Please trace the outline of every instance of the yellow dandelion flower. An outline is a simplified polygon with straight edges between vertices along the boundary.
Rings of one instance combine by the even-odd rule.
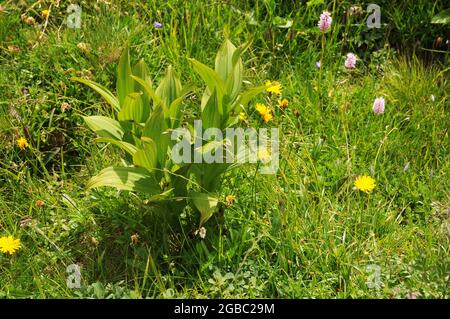
[[[231,195],[227,195],[225,199],[225,200],[227,204],[227,206],[231,206],[233,205],[235,201],[235,197],[234,196],[230,194]]]
[[[260,114],[262,119],[267,123],[268,122],[273,118],[271,109],[265,105],[260,103],[257,103],[256,105],[256,109],[259,113]]]
[[[271,156],[267,148],[260,148],[259,150],[258,148],[257,156],[258,160],[259,160],[264,163],[266,163],[270,160]]]
[[[282,109],[283,109],[288,106],[289,102],[285,97],[284,99],[280,100],[278,100],[278,106]]]
[[[50,11],[48,10],[43,10],[41,13],[42,17],[44,18],[48,18]]]
[[[271,120],[272,120],[273,117],[271,113],[267,113],[263,115],[262,114],[262,118],[266,124],[268,122]]]
[[[256,103],[256,110],[262,115],[267,113],[268,107],[265,105],[260,103]]]
[[[29,146],[28,142],[27,141],[24,137],[20,137],[17,141],[17,144],[20,149],[23,150]]]
[[[364,175],[362,176],[358,176],[355,181],[354,184],[355,187],[360,190],[364,192],[369,193],[375,188],[375,181],[372,177]]]
[[[4,237],[0,237],[0,252],[5,253],[7,253],[11,255],[15,253],[21,246],[20,239],[15,239],[11,236],[2,236]]]
[[[281,84],[275,81],[266,81],[265,85],[266,87],[266,91],[272,93],[279,95],[283,94],[282,93],[282,88]]]

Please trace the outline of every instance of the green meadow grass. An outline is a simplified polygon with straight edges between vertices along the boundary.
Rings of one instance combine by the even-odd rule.
[[[153,0],[145,2],[112,1],[108,4],[79,1],[83,8],[81,30],[65,27],[66,6],[53,4],[46,30],[24,24],[19,17],[26,11],[41,25],[40,12],[48,6],[32,6],[33,1],[6,1],[0,17],[0,209],[0,236],[11,234],[20,239],[23,247],[14,255],[0,254],[0,297],[13,298],[29,297],[168,298],[255,298],[449,298],[450,168],[448,52],[425,59],[389,49],[384,38],[377,38],[354,70],[348,72],[343,65],[346,53],[358,49],[340,36],[354,25],[336,18],[332,33],[327,34],[323,52],[321,34],[315,30],[319,14],[325,9],[343,12],[340,1],[290,11],[269,1],[241,2],[169,1],[162,5]],[[245,55],[246,80],[256,86],[268,80],[279,80],[289,104],[285,112],[277,108],[271,126],[280,128],[280,169],[276,175],[255,174],[256,166],[247,165],[225,176],[221,190],[222,202],[231,193],[236,201],[206,222],[207,236],[203,240],[193,234],[198,224],[198,214],[192,211],[156,213],[142,195],[106,188],[86,192],[86,181],[105,167],[120,163],[121,153],[112,147],[94,143],[94,136],[82,121],[81,115],[112,115],[111,109],[91,90],[68,79],[74,76],[88,77],[111,89],[115,88],[116,68],[122,48],[129,39],[133,63],[144,58],[156,83],[168,64],[172,64],[185,81],[191,80],[198,84],[195,95],[184,103],[186,116],[197,115],[203,86],[188,62],[190,57],[212,66],[217,49],[227,35],[236,45],[254,39]],[[370,195],[355,190],[353,183],[357,175],[371,175],[376,181],[376,187]],[[81,266],[81,289],[68,288],[66,267],[75,263]],[[386,98],[386,112],[378,116],[371,111],[374,99],[380,95]],[[247,126],[262,125],[252,103],[249,108]],[[280,28],[274,9],[293,21],[292,28]],[[31,147],[21,152],[14,142],[25,135]],[[375,267],[379,272],[377,287],[371,287]],[[163,29],[155,29],[152,22],[161,21]],[[78,43],[89,44],[88,50],[79,49]],[[321,70],[314,64],[322,58]],[[137,234],[137,243],[132,243],[131,236]],[[63,111],[61,104],[68,103],[69,108]]]

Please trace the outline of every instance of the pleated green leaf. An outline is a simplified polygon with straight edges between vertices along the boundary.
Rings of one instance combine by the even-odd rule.
[[[200,221],[200,226],[204,224],[213,214],[217,208],[219,201],[217,197],[209,195],[210,194],[205,193],[195,192],[191,192],[190,197],[195,206],[200,212],[201,216]]]
[[[87,186],[88,189],[107,186],[116,188],[120,190],[135,191],[154,195],[160,193],[160,188],[153,175],[143,168],[133,167],[109,167],[104,169],[97,175],[93,177],[88,181]]]
[[[216,89],[214,89],[213,92],[209,98],[201,114],[201,118],[203,123],[203,128],[206,129],[211,127],[215,127],[216,128],[220,127],[221,120],[221,116],[218,110],[218,104],[219,102]]]
[[[136,123],[145,123],[149,115],[149,110],[147,107],[144,111],[144,107],[141,96],[141,93],[131,93],[126,96],[123,104],[118,116],[119,121],[132,121]]]
[[[160,97],[156,95],[156,93],[153,89],[150,83],[149,83],[143,79],[137,76],[132,76],[133,79],[141,85],[141,87],[145,92],[153,101],[153,105],[156,106],[161,100],[161,98]]]
[[[110,143],[119,147],[128,153],[133,156],[136,151],[138,150],[137,147],[130,143],[123,141],[117,140],[110,138],[104,138],[100,137],[102,138],[97,138],[95,141],[99,143]]]
[[[204,94],[202,98],[202,111],[206,104],[205,102],[209,99],[210,94],[215,88],[217,92],[218,102],[218,112],[223,115],[223,109],[221,104],[223,96],[225,92],[225,85],[218,73],[209,67],[194,59],[191,59],[194,69],[202,78],[207,85],[207,89]]]
[[[164,77],[156,90],[156,95],[160,97],[162,100],[164,108],[168,111],[169,108],[173,101],[174,101],[180,96],[182,89],[181,81],[173,70],[171,66],[169,66]],[[169,115],[167,112],[167,116]]]
[[[243,64],[240,55],[241,50],[236,49],[236,47],[227,39],[220,48],[215,61],[215,69],[224,83],[226,87],[226,93],[230,96],[231,100],[235,99],[241,90],[243,77]]]
[[[101,116],[88,116],[83,118],[90,129],[92,129],[95,133],[101,137],[110,138],[118,140],[121,140],[124,134],[124,132],[119,122],[118,122],[113,119],[107,117]]]
[[[149,139],[144,143],[144,147],[141,149],[137,150],[137,151],[133,156],[133,164],[140,167],[143,167],[150,171],[155,168],[157,167],[157,146],[153,140]]]
[[[119,63],[118,68],[118,76],[116,84],[116,88],[119,102],[120,106],[122,106],[128,94],[132,93],[134,90],[134,80],[130,77],[133,75],[130,64],[129,53],[128,45],[127,44],[123,50]]]
[[[95,90],[98,93],[112,106],[115,111],[120,111],[120,105],[118,99],[105,87],[93,81],[86,79],[76,77],[72,77],[70,80],[79,82],[84,84]]]

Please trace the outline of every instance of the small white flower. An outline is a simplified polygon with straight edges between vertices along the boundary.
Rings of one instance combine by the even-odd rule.
[[[202,227],[195,232],[195,233],[199,235],[200,238],[204,239],[206,236],[206,228],[204,227]]]

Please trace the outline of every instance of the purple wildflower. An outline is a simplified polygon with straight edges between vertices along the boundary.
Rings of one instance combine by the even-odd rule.
[[[326,11],[324,11],[320,16],[320,18],[318,24],[319,27],[321,32],[325,33],[326,32],[330,29],[332,21],[332,18],[330,13]]]
[[[317,68],[321,68],[321,61],[317,61],[315,65],[316,65]]]
[[[372,109],[374,113],[379,114],[380,114],[384,113],[385,107],[385,101],[383,97],[378,97],[380,98],[376,98],[374,102],[373,107]]]
[[[162,24],[158,22],[154,22],[153,25],[155,28],[162,28]]]
[[[356,55],[352,53],[348,53],[345,62],[345,67],[348,69],[352,69],[356,67],[356,63],[357,59]]]

